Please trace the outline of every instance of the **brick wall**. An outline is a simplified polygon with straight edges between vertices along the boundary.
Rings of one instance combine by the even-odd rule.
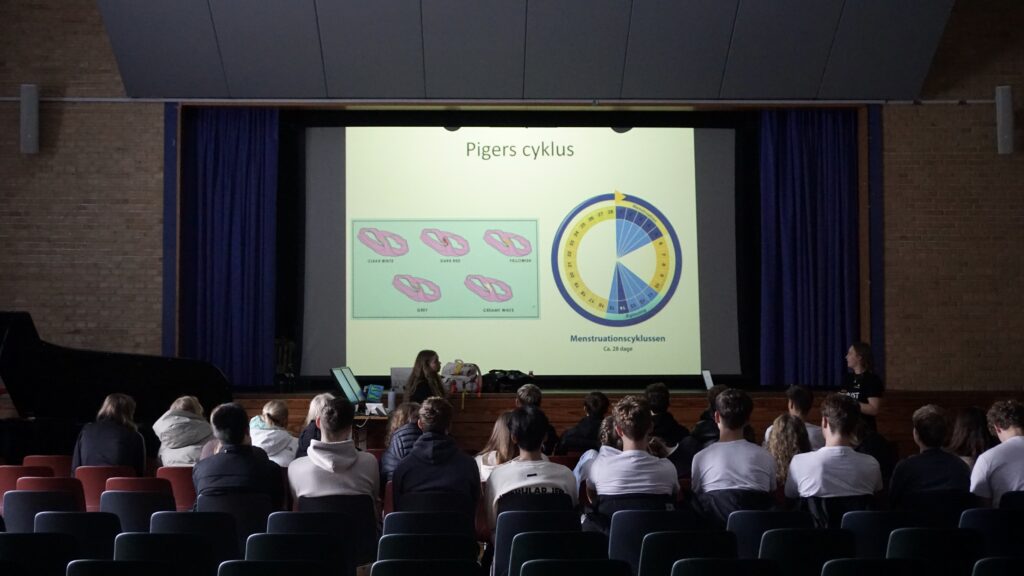
[[[1016,153],[1009,156],[997,156],[994,103],[889,105],[884,108],[885,323],[887,380],[891,388],[922,390],[1022,389],[1020,355],[1024,347],[1024,151],[1024,120],[1019,112],[1024,104],[1024,38],[1018,27],[1024,20],[1024,4],[1016,0],[960,0],[954,9],[921,95],[922,100],[993,100],[995,85],[1012,84],[1017,115]]]

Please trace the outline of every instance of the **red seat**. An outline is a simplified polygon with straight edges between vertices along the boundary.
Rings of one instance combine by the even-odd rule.
[[[376,459],[379,465],[382,459],[385,449],[369,448],[364,451],[373,455]]]
[[[383,517],[394,511],[393,481],[388,480],[386,484],[384,494],[382,509]]]
[[[0,516],[3,512],[3,504],[2,499],[4,494],[8,491],[16,489],[16,485],[18,478],[28,476],[40,477],[53,476],[53,471],[50,467],[35,466],[0,465]]]
[[[39,491],[56,491],[71,492],[74,496],[76,504],[79,510],[86,510],[85,497],[82,482],[76,478],[64,477],[22,477],[17,480],[16,487],[17,490]]]
[[[31,455],[23,457],[23,466],[45,466],[52,469],[54,477],[72,477],[71,471],[72,455]]]
[[[189,511],[193,509],[196,498],[196,493],[192,477],[193,468],[186,466],[180,466],[176,467],[161,467],[157,469],[156,474],[157,478],[167,479],[170,482],[176,505],[177,511]]]
[[[173,494],[172,486],[170,481],[164,478],[148,477],[111,477],[106,480],[105,487],[106,491],[156,492]]]
[[[86,511],[92,512],[100,511],[100,502],[102,493],[105,489],[107,479],[113,477],[132,477],[136,475],[135,469],[130,466],[79,466],[75,471],[75,477],[81,481],[85,496]]]

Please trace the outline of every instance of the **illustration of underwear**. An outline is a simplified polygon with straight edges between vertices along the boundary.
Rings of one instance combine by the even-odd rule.
[[[443,256],[452,257],[459,257],[469,253],[469,245],[465,238],[451,232],[444,231],[434,228],[426,228],[421,231],[420,239],[428,246],[436,251]]]
[[[484,235],[485,242],[496,249],[504,255],[512,257],[520,257],[525,256],[531,253],[532,249],[531,243],[524,236],[510,232],[492,229],[486,231]]]
[[[439,286],[435,283],[426,279],[404,274],[399,274],[394,276],[392,284],[396,289],[415,302],[433,302],[441,299],[441,292]]]
[[[366,227],[359,230],[357,237],[361,242],[380,256],[391,257],[405,255],[408,251],[408,244],[406,240],[397,234],[391,232],[370,227]]]
[[[505,282],[495,278],[491,278],[476,274],[472,274],[467,276],[464,282],[465,286],[472,292],[488,302],[503,302],[511,299],[513,295],[510,286]]]

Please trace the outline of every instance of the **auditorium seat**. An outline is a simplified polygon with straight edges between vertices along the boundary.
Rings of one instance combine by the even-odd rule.
[[[654,510],[621,510],[612,514],[609,536],[608,558],[626,561],[630,567],[630,572],[635,575],[638,571],[644,537],[653,532],[694,530],[695,524],[691,515],[676,511]]]
[[[18,479],[16,484],[17,490],[53,492],[65,492],[71,494],[74,498],[77,508],[86,511],[84,493],[82,484],[78,479],[69,477],[22,477]]]
[[[672,568],[671,576],[782,576],[779,568],[773,561],[762,559],[740,558],[736,559],[720,558],[692,558],[677,561]]]
[[[475,535],[473,519],[460,512],[392,512],[384,517],[383,531],[384,535],[391,534],[427,534],[436,533],[441,526],[445,532]]]
[[[84,511],[80,504],[72,493],[63,491],[45,491],[13,490],[4,494],[4,516],[7,533],[31,533],[34,529],[34,519],[37,513],[47,511],[62,511],[71,512]]]
[[[114,548],[114,560],[119,561],[148,562],[159,562],[173,565],[176,574],[207,576],[215,572],[218,563],[210,541],[200,534],[174,533],[155,534],[151,533],[126,533],[118,534],[115,539]]]
[[[196,508],[197,512],[226,512],[234,518],[239,545],[239,550],[244,550],[246,541],[250,534],[266,532],[267,520],[274,507],[269,496],[265,494],[249,493],[227,493],[214,495],[201,495],[197,497]]]
[[[963,511],[958,527],[973,530],[982,534],[985,545],[985,556],[995,557],[1000,556],[1009,556],[1024,557],[1024,510],[980,508]]]
[[[82,482],[85,498],[86,511],[100,511],[100,497],[106,486],[107,479],[113,477],[127,477],[136,475],[135,469],[129,466],[80,466],[74,470],[74,476]]]
[[[173,495],[173,489],[170,481],[166,478],[148,477],[111,477],[106,480],[104,491],[157,492],[169,494]]]
[[[196,498],[196,493],[192,476],[193,468],[186,466],[179,466],[175,467],[159,467],[156,472],[156,477],[166,479],[170,481],[176,504],[177,511],[188,511],[193,509]]]
[[[190,534],[198,536],[211,547],[214,561],[218,563],[227,560],[238,559],[242,558],[242,550],[239,546],[239,542],[235,520],[230,514],[222,512],[156,512],[151,517],[150,532],[157,534]]]
[[[548,510],[574,510],[571,495],[562,493],[524,494],[507,493],[498,498],[496,505],[496,515],[507,511]]]
[[[1024,491],[1014,491],[1005,493],[1001,496],[1000,501],[999,508],[1006,509],[1024,510]]]
[[[768,530],[763,534],[758,558],[775,561],[783,576],[819,576],[826,561],[839,558],[853,558],[856,553],[855,535],[848,530],[820,528],[785,528]]]
[[[473,503],[467,494],[459,493],[432,492],[412,492],[404,494],[394,502],[396,511],[452,511],[468,513],[474,509]]]
[[[456,576],[480,576],[480,567],[475,561],[461,560],[387,560],[375,562],[371,567],[370,576],[422,576],[433,575]],[[227,576],[223,574],[219,576]]]
[[[25,476],[38,477],[49,477],[54,475],[51,468],[44,466],[28,466],[0,465],[0,500],[2,500],[4,494],[8,491],[17,489],[16,484],[18,479]],[[2,504],[0,504],[0,516],[3,512]]]
[[[972,576],[1019,576],[1021,572],[1020,558],[1004,557],[992,557],[982,559],[977,561],[973,569]]]
[[[150,527],[150,519],[152,514],[159,511],[175,511],[175,504],[171,492],[147,491],[130,491],[108,490],[101,494],[100,511],[114,513],[119,519],[124,532],[148,532]]]
[[[523,564],[520,572],[520,576],[630,576],[629,564],[620,560],[606,559],[600,560],[580,560],[541,559],[537,560],[531,560]]]
[[[522,564],[531,560],[544,559],[577,560],[600,560],[608,558],[608,537],[598,532],[522,532],[513,538],[508,569],[509,576],[520,576]]]
[[[66,576],[181,576],[173,565],[161,562],[125,561],[99,560],[74,560],[67,565]]]
[[[364,451],[374,456],[377,461],[379,467],[383,455],[386,449],[374,448],[368,448]]]
[[[217,571],[218,576],[282,576],[313,575],[322,574],[322,565],[311,561],[262,561],[234,560],[222,563]]]
[[[820,576],[928,576],[923,566],[913,560],[903,559],[868,558],[845,558],[830,560],[824,564]]]
[[[394,502],[393,481],[388,480],[385,486],[384,495],[382,502],[382,514],[386,516],[394,511]]]
[[[876,506],[876,497],[872,495],[860,495],[856,496],[827,497],[808,497],[799,499],[799,509],[807,511],[811,515],[815,526],[821,528],[840,529],[843,517],[847,512],[873,510]]]
[[[900,501],[898,508],[911,511],[917,514],[926,526],[936,527],[953,528],[958,526],[962,513],[966,510],[980,506],[976,496],[966,490],[952,491],[943,490],[944,491],[919,492],[907,494]]]
[[[889,510],[877,511],[855,511],[847,512],[843,517],[841,524],[842,529],[849,530],[855,534],[857,550],[856,557],[861,558],[868,558],[885,559],[889,536],[894,529],[909,527],[923,527],[924,523],[913,513],[905,510]]]
[[[337,512],[346,514],[351,520],[355,535],[353,546],[354,561],[358,564],[365,564],[373,561],[376,557],[378,537],[378,520],[373,500],[369,495],[335,495],[314,498],[300,497],[296,503],[297,512]]]
[[[581,528],[578,514],[572,511],[512,511],[498,514],[494,537],[494,576],[504,576],[507,572],[510,562],[511,547],[514,537],[518,534],[525,532],[545,531],[568,532],[579,532]]]
[[[898,528],[891,533],[887,553],[887,558],[899,558],[914,559],[926,564],[930,575],[937,576],[970,576],[974,564],[984,553],[984,544],[981,534],[975,531],[956,528]]]
[[[760,550],[762,536],[767,530],[781,528],[813,528],[813,521],[808,513],[796,511],[748,511],[735,511],[728,517],[727,530],[735,534],[737,543],[737,557],[742,558],[757,558]]]
[[[338,567],[350,566],[355,568],[341,546],[337,546],[336,538],[328,534],[265,533],[261,534],[252,534],[247,541],[244,559],[251,561],[308,561],[317,563],[321,568],[316,572],[329,573],[337,572]]]
[[[479,553],[479,547],[473,536],[468,534],[442,533],[429,534],[392,534],[383,536],[379,541],[377,559],[382,560],[476,560]],[[443,526],[437,528],[443,531]]]
[[[59,533],[72,535],[75,539],[77,547],[76,559],[113,560],[114,539],[122,529],[117,517],[112,514],[101,512],[39,512],[34,519],[34,533]]]
[[[66,565],[77,555],[77,545],[73,536],[66,534],[2,533],[0,537],[0,562],[9,562],[18,566],[25,573],[34,576],[65,576]]]
[[[674,563],[679,560],[689,558],[736,558],[736,536],[731,532],[723,530],[700,530],[698,531],[665,531],[648,533],[643,538],[641,549],[638,576],[663,576],[669,574]]]
[[[23,466],[41,466],[50,468],[52,471],[52,476],[61,477],[71,477],[72,455],[29,455],[24,457],[23,462]]]

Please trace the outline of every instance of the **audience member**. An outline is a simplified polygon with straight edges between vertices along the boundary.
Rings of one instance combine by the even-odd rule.
[[[848,395],[830,394],[821,402],[822,428],[826,443],[824,447],[816,451],[796,455],[792,458],[784,494],[789,498],[832,497],[870,495],[882,490],[882,479],[879,465],[876,459],[868,455],[856,452],[851,445],[853,433],[859,419],[858,402]]]
[[[809,438],[808,429],[800,417],[789,413],[779,415],[768,429],[775,432],[769,436],[767,430],[765,446],[776,462],[776,487],[784,487],[788,478],[789,466],[793,457],[798,454],[806,453],[812,450]]]
[[[352,439],[352,427],[355,411],[353,405],[345,398],[332,398],[324,406],[315,422],[320,429],[323,440],[312,440],[306,457],[296,459],[288,468],[288,477],[293,497],[316,497],[334,495],[354,495],[365,494],[371,496],[379,513],[380,509],[380,478],[376,458],[368,452],[358,452]]]
[[[480,482],[479,473],[474,459],[461,451],[449,433],[453,410],[451,404],[442,397],[430,397],[421,404],[418,423],[423,433],[416,441],[411,451],[398,465],[393,476],[393,486],[396,508],[402,510],[402,495],[415,492],[434,492],[464,495],[474,511],[480,495]]]
[[[204,444],[212,438],[213,432],[211,427],[204,417],[203,407],[195,396],[181,396],[170,407],[153,425],[153,431],[160,442],[158,457],[162,466],[192,466],[198,461]]]
[[[288,411],[287,405],[283,401],[277,400],[271,400],[264,405],[261,414],[252,418],[249,423],[252,445],[263,449],[271,460],[282,467],[287,467],[296,456],[298,440],[287,431]]]
[[[851,371],[847,375],[845,382],[845,393],[853,397],[859,403],[861,417],[865,425],[872,431],[877,431],[876,418],[879,413],[884,392],[884,385],[881,379],[874,371],[873,356],[870,345],[864,342],[855,342],[849,348],[846,355],[847,368]]]
[[[533,384],[523,384],[517,391],[516,396],[516,407],[533,406],[541,409],[542,393],[539,387]],[[549,424],[545,437],[542,448],[544,454],[549,455],[553,453],[558,443],[559,439],[554,427]]]
[[[977,457],[971,476],[971,492],[983,499],[990,500],[992,505],[998,508],[1002,495],[1007,492],[1024,490],[1024,404],[1016,400],[996,401],[987,412],[987,421],[1001,443]]]
[[[72,472],[80,466],[131,466],[139,476],[144,475],[146,459],[144,442],[133,420],[135,412],[136,404],[133,398],[124,394],[114,393],[107,396],[97,413],[95,421],[84,426],[79,435],[73,453]]]
[[[432,350],[421,350],[417,355],[405,389],[404,401],[421,403],[429,397],[445,397],[445,392],[440,375],[441,364],[437,353]]]
[[[980,408],[973,406],[960,411],[956,419],[951,439],[948,448],[953,453],[957,455],[973,469],[976,459],[980,454],[997,445],[998,441],[994,438],[989,430],[985,411]]]
[[[725,385],[717,384],[708,389],[707,396],[709,407],[700,416],[698,421],[693,428],[689,438],[693,440],[695,450],[694,453],[717,441],[719,437],[719,429],[714,417],[717,396],[729,388]]]
[[[497,418],[493,427],[491,435],[483,449],[474,457],[479,471],[481,482],[487,482],[492,471],[497,467],[514,459],[518,454],[518,448],[511,435],[511,425],[512,411],[506,411]]]
[[[668,461],[652,455],[647,451],[650,431],[653,425],[649,404],[642,396],[629,395],[617,402],[613,409],[614,429],[622,443],[622,451],[604,445],[591,463],[587,474],[588,490],[593,494],[600,497],[630,494],[671,495],[678,491],[678,481],[674,466]]]
[[[809,422],[808,416],[813,405],[813,393],[808,389],[801,386],[793,385],[786,390],[788,413],[800,419],[804,424],[810,445],[810,450],[817,450],[825,445],[821,427]],[[764,445],[767,447],[774,426],[770,426],[765,430]],[[785,477],[785,471],[781,474]]]
[[[388,430],[385,439],[385,449],[380,466],[380,475],[383,482],[391,480],[394,472],[400,461],[408,454],[415,442],[422,433],[418,425],[418,419],[420,404],[413,402],[405,402],[396,407],[389,417]]]
[[[248,418],[244,408],[235,402],[217,406],[210,415],[214,434],[221,447],[217,453],[196,463],[193,470],[193,481],[197,495],[215,495],[229,493],[263,493],[269,496],[273,506],[277,507],[283,502],[284,492],[280,467],[270,460],[262,449],[249,445],[249,433]]]
[[[663,383],[653,383],[645,388],[645,396],[651,408],[653,419],[652,436],[661,439],[668,448],[674,449],[682,439],[689,435],[689,430],[684,426],[678,423],[669,410],[670,402],[670,389]]]
[[[567,494],[571,497],[574,507],[578,500],[576,479],[571,470],[562,464],[556,464],[545,460],[541,451],[541,445],[549,426],[546,415],[538,408],[531,406],[524,406],[510,413],[509,422],[511,439],[518,448],[519,455],[505,464],[494,468],[487,481],[485,502],[487,507],[489,526],[493,529],[495,525],[499,498],[507,494]]]
[[[917,409],[912,416],[914,441],[918,445],[920,452],[903,460],[896,465],[889,487],[889,494],[893,509],[908,507],[907,497],[916,493],[958,491],[967,493],[970,486],[970,468],[958,457],[942,449],[948,435],[948,423],[945,411],[937,405],[930,404]]]
[[[606,395],[601,392],[594,391],[587,394],[584,399],[585,416],[574,426],[564,432],[554,452],[561,454],[566,454],[570,452],[584,452],[598,449],[600,445],[599,432],[601,424],[607,413],[609,406],[609,401]]]
[[[599,439],[601,446],[597,449],[589,450],[582,454],[573,471],[578,483],[580,483],[586,480],[589,472],[589,467],[598,454],[606,448],[613,450],[617,453],[622,451],[622,441],[615,429],[615,419],[614,415],[608,415],[602,421],[599,433]]]
[[[315,424],[316,419],[328,401],[335,397],[329,393],[322,393],[317,395],[311,400],[304,424],[304,427],[299,436],[296,453],[296,458],[307,456],[307,451],[312,439],[321,440],[320,430]]]

